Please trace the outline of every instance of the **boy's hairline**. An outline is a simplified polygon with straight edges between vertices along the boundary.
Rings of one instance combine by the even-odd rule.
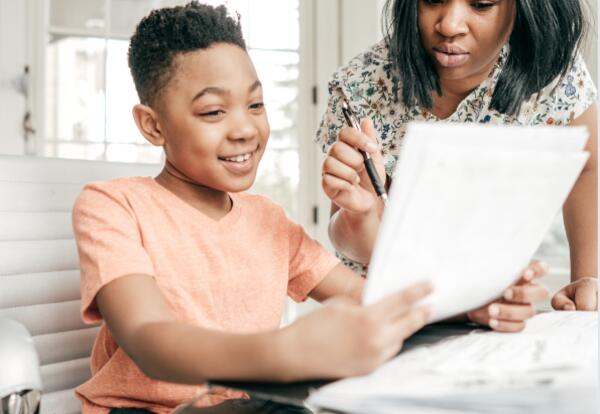
[[[164,72],[159,81],[163,85],[159,86],[151,98],[147,100],[140,99],[139,103],[155,110],[160,110],[162,98],[167,88],[176,80],[181,57],[191,53],[200,52],[212,49],[214,47],[220,45],[230,45],[235,46],[247,53],[247,49],[233,42],[219,41],[218,42],[214,42],[205,47],[199,47],[195,49],[182,51],[171,51],[171,60],[169,65]]]

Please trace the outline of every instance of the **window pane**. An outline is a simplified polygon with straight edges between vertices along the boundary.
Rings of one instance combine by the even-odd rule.
[[[298,146],[297,127],[299,86],[298,88],[299,66],[299,54],[295,52],[281,52],[258,50],[250,50],[250,54],[262,83],[265,101],[272,133],[269,148],[285,148]]]
[[[46,111],[45,116],[46,138],[73,141],[85,141],[100,142],[104,140],[104,58],[106,47],[106,43],[104,39],[53,36],[47,48],[46,83]]]
[[[152,1],[144,0],[111,0],[110,17],[110,36],[125,36],[128,38],[132,35],[139,21],[150,12],[154,5]]]
[[[294,149],[286,150],[274,150],[267,146],[267,150],[264,154],[259,167],[257,179],[250,192],[267,195],[273,200],[283,206],[287,213],[292,218],[297,218],[299,171],[299,160],[298,151]]]
[[[47,143],[44,147],[45,155],[51,157],[78,159],[100,160],[104,159],[105,148],[104,144],[76,143]]]
[[[63,29],[70,29],[79,32],[100,33],[104,33],[106,26],[105,13],[105,0],[51,0],[49,9],[50,13],[50,26]]]
[[[539,248],[534,256],[537,259],[545,261],[549,266],[549,271],[550,275],[563,278],[559,285],[567,283],[570,272],[570,258],[569,247],[563,222],[563,216],[559,213]]]
[[[286,49],[297,50],[299,47],[299,17],[298,0],[263,0],[252,2],[249,8],[248,45],[251,48],[274,49]]]
[[[132,114],[132,107],[139,102],[133,81],[128,67],[127,58],[128,41],[124,40],[109,40],[107,53],[106,106],[106,131],[107,141],[111,142],[136,143],[147,143],[138,130],[134,121]]]

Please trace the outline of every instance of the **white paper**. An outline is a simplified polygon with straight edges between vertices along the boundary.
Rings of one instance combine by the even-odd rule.
[[[598,383],[598,316],[596,312],[550,312],[541,314],[530,320],[526,329],[518,334],[477,331],[467,335],[454,336],[433,345],[424,345],[402,353],[369,375],[341,380],[326,386],[311,395],[308,401],[309,405],[351,412],[385,413],[396,407],[408,405],[430,405],[436,409],[462,407],[461,412],[476,412],[479,405],[487,412],[494,412],[493,407],[500,407],[505,412],[525,406],[538,408],[546,402],[554,403],[548,396],[561,395],[569,405],[577,407],[577,402],[572,402],[567,393],[575,389],[581,392],[581,404],[593,404]]]
[[[585,129],[571,128],[533,128],[485,127],[460,124],[418,124],[410,125],[375,247],[364,297],[364,303],[372,303],[393,291],[423,280],[431,280],[434,284],[434,293],[424,301],[433,305],[433,322],[482,306],[501,295],[504,290],[518,279],[556,216],[585,163],[588,155],[581,151],[586,137]]]

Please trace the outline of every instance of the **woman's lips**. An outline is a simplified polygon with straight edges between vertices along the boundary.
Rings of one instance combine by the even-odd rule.
[[[454,67],[459,66],[465,63],[469,58],[469,53],[456,53],[448,52],[437,49],[433,49],[435,61],[436,60],[440,66],[445,67]]]

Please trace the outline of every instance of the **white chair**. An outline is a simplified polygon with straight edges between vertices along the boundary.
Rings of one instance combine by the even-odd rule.
[[[106,162],[13,156],[0,156],[0,317],[16,320],[25,326],[33,337],[40,361],[43,390],[41,414],[80,414],[81,407],[73,392],[74,388],[90,377],[89,356],[98,327],[85,326],[80,319],[80,300],[78,258],[71,223],[71,209],[76,198],[85,183],[127,176],[154,176],[160,169],[160,165],[113,163]]]

